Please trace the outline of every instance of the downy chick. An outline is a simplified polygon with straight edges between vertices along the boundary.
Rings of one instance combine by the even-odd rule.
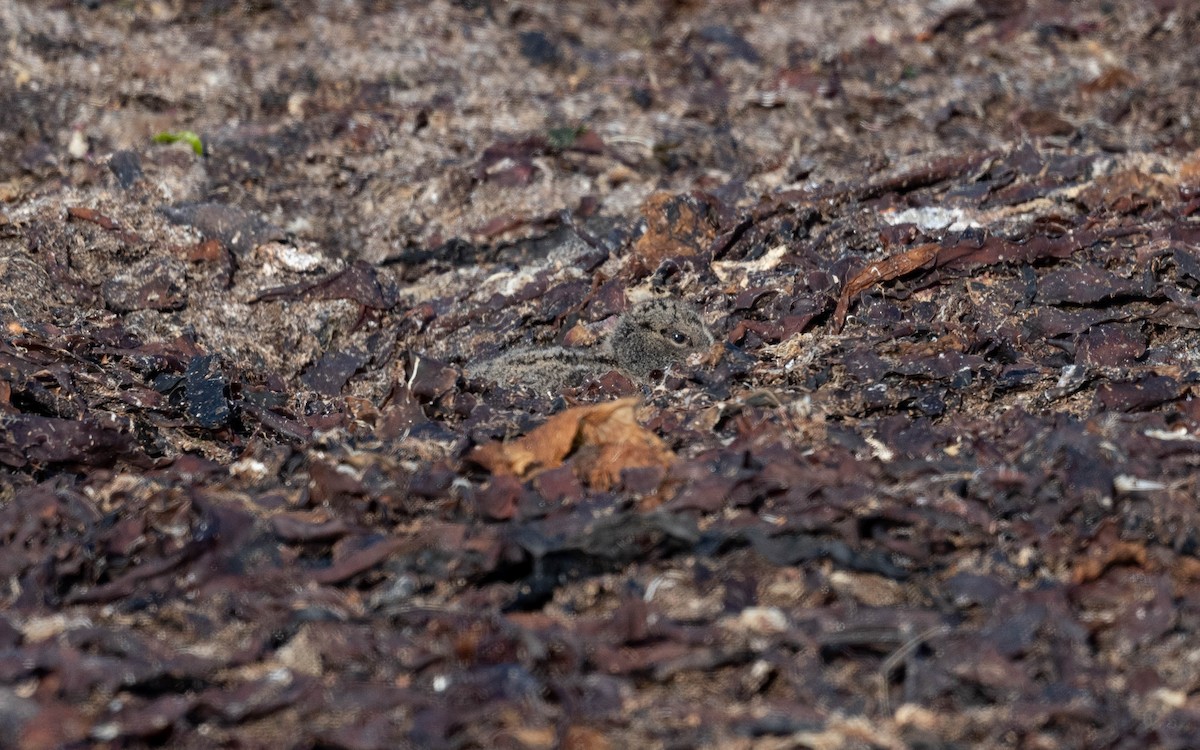
[[[540,392],[553,391],[597,378],[612,370],[617,370],[636,382],[647,382],[651,374],[683,360],[689,355],[709,348],[715,339],[691,305],[669,298],[659,298],[635,305],[623,314],[611,334],[599,345],[587,348],[550,347],[539,349],[518,349],[468,367],[469,374],[478,379],[495,381],[504,386],[524,385]]]

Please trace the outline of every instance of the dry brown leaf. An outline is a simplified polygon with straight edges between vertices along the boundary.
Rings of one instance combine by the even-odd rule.
[[[935,260],[938,255],[941,246],[931,243],[922,245],[869,264],[849,279],[843,288],[834,315],[836,329],[840,331],[844,323],[851,299],[874,285],[901,277]]]
[[[1080,559],[1076,561],[1072,571],[1072,582],[1077,585],[1098,579],[1110,568],[1117,565],[1134,565],[1138,567],[1145,567],[1148,561],[1145,545],[1137,542],[1120,540],[1120,531],[1114,522],[1104,522],[1093,536]]]
[[[646,220],[646,230],[635,244],[634,254],[652,267],[666,258],[697,255],[706,250],[715,238],[717,233],[710,207],[691,195],[676,196],[666,192],[657,192],[648,197],[640,209]]]
[[[491,443],[475,448],[470,459],[494,474],[524,477],[562,465],[568,458],[572,459],[577,476],[584,482],[598,489],[608,489],[619,483],[622,469],[655,466],[670,466],[675,456],[657,436],[641,427],[636,421],[635,410],[638,400],[633,397],[600,404],[576,407],[554,416],[524,437],[505,443]]]

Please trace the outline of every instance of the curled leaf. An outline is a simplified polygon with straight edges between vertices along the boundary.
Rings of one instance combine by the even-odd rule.
[[[162,131],[153,136],[153,140],[157,143],[164,143],[169,144],[179,142],[184,142],[190,145],[194,153],[198,156],[203,156],[205,152],[203,142],[198,134],[189,130],[182,131]]]
[[[608,489],[618,484],[623,469],[660,466],[667,467],[674,461],[674,455],[657,436],[641,427],[635,419],[636,398],[626,398],[606,403],[573,408],[554,416],[525,436],[505,443],[494,442],[475,448],[470,459],[495,475],[525,477],[557,467],[569,459],[581,480],[598,489]]]

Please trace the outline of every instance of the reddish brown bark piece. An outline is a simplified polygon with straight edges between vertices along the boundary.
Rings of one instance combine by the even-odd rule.
[[[351,528],[342,518],[329,518],[327,513],[316,511],[296,511],[276,514],[270,518],[270,528],[277,538],[290,542],[307,542],[335,540],[350,532]]]
[[[312,575],[312,580],[321,584],[330,584],[342,582],[381,563],[394,553],[406,545],[407,541],[400,538],[388,538],[364,548],[351,553],[331,566]]]
[[[134,442],[127,423],[111,414],[105,413],[79,420],[73,420],[22,414],[8,418],[0,428],[0,464],[18,468],[31,464],[40,465],[57,463],[96,466],[110,465],[119,458],[127,455],[134,450]]]
[[[1107,383],[1100,385],[1096,391],[1096,402],[1104,409],[1131,412],[1146,409],[1175,399],[1180,396],[1180,385],[1177,380],[1168,376],[1148,375],[1135,381]]]
[[[1106,324],[1093,327],[1080,337],[1077,347],[1077,362],[1095,366],[1130,366],[1146,352],[1146,336],[1130,327],[1117,324]]]
[[[835,330],[840,332],[843,327],[851,299],[876,284],[896,279],[928,264],[938,257],[940,246],[932,243],[925,244],[869,264],[850,278],[844,286],[834,314]]]
[[[114,230],[120,229],[120,225],[116,221],[105,215],[93,209],[82,207],[71,207],[66,210],[70,217],[93,223],[105,229]]]
[[[1115,274],[1092,268],[1085,269],[1064,269],[1051,272],[1040,279],[1038,284],[1037,301],[1049,304],[1087,305],[1123,296],[1144,296],[1144,292],[1137,280],[1124,279]]]
[[[141,239],[136,233],[125,230],[119,223],[110,217],[94,209],[83,207],[69,207],[66,212],[72,218],[96,224],[102,228],[116,233],[121,240],[128,244],[141,243]]]
[[[280,299],[302,299],[306,297],[320,300],[349,299],[369,308],[382,310],[391,308],[395,301],[395,290],[381,285],[378,271],[365,263],[358,262],[341,271],[332,274],[314,283],[296,284],[264,290],[255,297],[254,301],[270,301]]]

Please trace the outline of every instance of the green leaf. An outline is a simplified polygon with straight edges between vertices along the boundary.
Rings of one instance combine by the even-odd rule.
[[[203,156],[205,152],[203,143],[199,135],[192,131],[184,130],[186,131],[162,131],[153,136],[153,140],[157,143],[174,143],[182,141],[190,144],[194,153],[198,156]]]

